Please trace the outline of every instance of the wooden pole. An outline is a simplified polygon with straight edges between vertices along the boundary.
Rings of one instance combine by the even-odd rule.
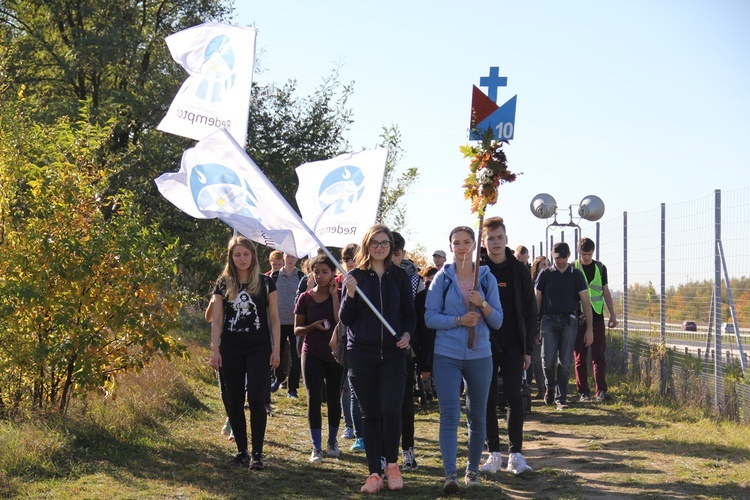
[[[476,256],[474,266],[474,290],[479,290],[479,285],[478,281],[479,277],[479,270],[481,255],[482,229],[483,219],[483,215],[479,215],[479,225],[476,238]],[[474,345],[475,327],[470,327],[468,334],[468,347],[471,349],[475,349]],[[471,307],[472,312],[475,307]]]

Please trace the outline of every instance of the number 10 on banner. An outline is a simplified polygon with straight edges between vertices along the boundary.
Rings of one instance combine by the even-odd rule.
[[[514,124],[511,122],[501,122],[496,125],[496,135],[497,139],[502,140],[509,140],[513,138]]]

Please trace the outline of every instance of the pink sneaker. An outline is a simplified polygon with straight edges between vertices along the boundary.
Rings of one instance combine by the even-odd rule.
[[[379,473],[372,473],[367,479],[365,483],[361,488],[360,491],[364,493],[375,493],[379,492],[382,488],[383,482],[382,478]]]
[[[401,490],[403,487],[403,479],[397,463],[388,464],[385,469],[385,474],[388,481],[388,488],[391,490]]]

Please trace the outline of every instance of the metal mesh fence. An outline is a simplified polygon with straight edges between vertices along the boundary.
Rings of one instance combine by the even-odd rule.
[[[750,375],[742,370],[748,366],[747,348],[750,341],[750,187],[724,192],[716,191],[709,196],[673,205],[662,205],[642,212],[628,213],[596,223],[582,221],[577,238],[587,236],[597,241],[598,258],[607,266],[609,285],[621,324],[617,329],[609,332],[615,345],[621,346],[619,351],[608,348],[614,366],[619,366],[637,381],[680,401],[710,408],[714,413],[750,421]],[[717,278],[720,284],[718,301],[714,302]],[[720,246],[723,251],[723,259],[716,251]]]

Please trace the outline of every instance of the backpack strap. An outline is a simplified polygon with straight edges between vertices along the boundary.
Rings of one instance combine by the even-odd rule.
[[[445,301],[449,287],[452,282],[452,278],[451,278],[446,274],[444,274],[443,289],[443,301]],[[487,286],[484,280],[480,280],[480,284],[484,293],[486,299],[487,293]]]

